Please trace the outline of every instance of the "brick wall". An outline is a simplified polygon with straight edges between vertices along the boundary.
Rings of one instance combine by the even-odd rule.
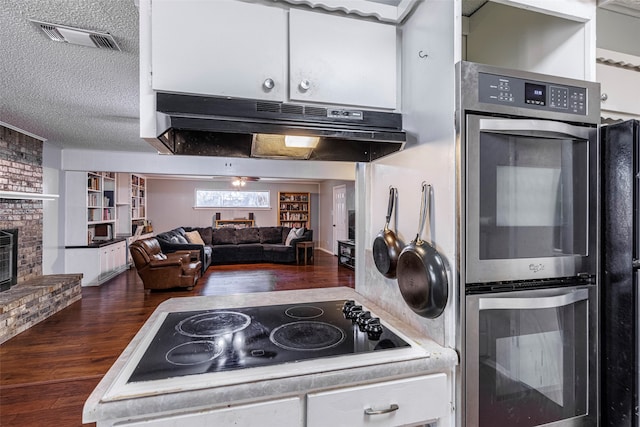
[[[42,193],[43,182],[42,163],[42,141],[6,127],[0,125],[0,190],[11,191]],[[13,200],[0,198],[0,229],[18,228],[18,284],[42,275],[42,252],[43,214],[42,201],[34,200]]]

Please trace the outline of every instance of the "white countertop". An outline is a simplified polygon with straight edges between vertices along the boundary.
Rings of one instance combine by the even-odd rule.
[[[149,414],[171,413],[191,408],[195,410],[302,394],[328,388],[349,386],[422,374],[451,371],[458,363],[457,353],[451,349],[440,346],[427,337],[419,335],[416,331],[350,288],[328,288],[229,295],[174,298],[163,303],[157,308],[109,370],[85,403],[82,422],[122,419]],[[411,344],[410,348],[360,355],[348,355],[270,366],[129,384],[126,382],[166,314],[173,312],[313,302],[352,299],[382,319],[382,323]]]

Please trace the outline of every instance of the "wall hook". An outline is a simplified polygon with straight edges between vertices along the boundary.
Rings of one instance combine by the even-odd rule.
[[[419,50],[418,56],[423,59],[428,57],[428,54],[424,53],[423,53],[422,49],[420,52]]]

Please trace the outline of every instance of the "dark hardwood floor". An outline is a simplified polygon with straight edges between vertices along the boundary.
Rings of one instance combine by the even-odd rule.
[[[337,265],[337,257],[315,250],[315,263],[311,265],[252,264],[210,267],[192,291],[154,291],[146,295],[135,269],[130,269],[99,287],[86,287],[82,289],[82,299],[1,345],[0,350],[0,425],[4,427],[57,426],[82,426],[82,408],[86,399],[135,334],[158,305],[169,298],[189,296],[227,294],[341,286],[355,287],[353,270]]]

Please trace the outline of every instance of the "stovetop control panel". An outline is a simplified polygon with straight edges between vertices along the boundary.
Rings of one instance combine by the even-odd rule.
[[[486,73],[478,73],[478,98],[480,102],[524,108],[561,112],[580,115],[587,115],[587,90],[583,87],[570,86],[498,75]]]

